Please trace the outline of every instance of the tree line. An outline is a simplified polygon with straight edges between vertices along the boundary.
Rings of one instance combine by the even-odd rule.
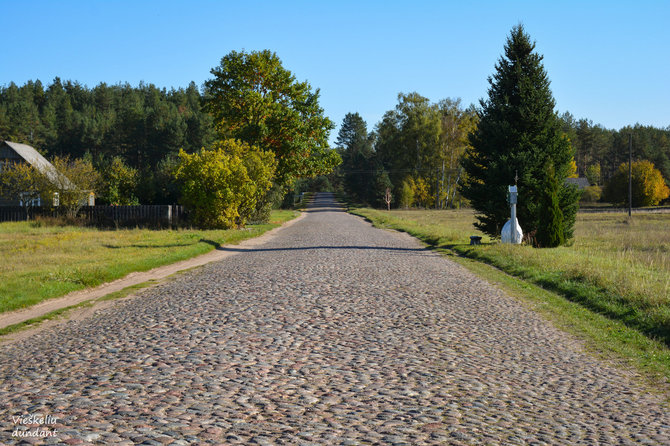
[[[280,205],[299,180],[331,172],[341,161],[339,155],[328,147],[328,137],[333,125],[319,105],[319,90],[297,80],[274,52],[264,51],[233,51],[222,58],[201,90],[192,82],[187,89],[160,89],[151,84],[109,86],[103,83],[91,89],[71,81],[63,82],[57,78],[45,88],[40,81],[31,81],[20,87],[13,83],[0,89],[0,139],[30,144],[59,165],[60,177],[74,176],[83,165],[91,174],[83,176],[88,180],[66,182],[59,195],[71,190],[88,193],[93,189],[105,204],[170,204],[178,201],[190,207],[195,223],[204,227],[226,228],[243,225],[249,221],[267,221],[271,209]],[[0,191],[15,198],[26,197],[49,202],[53,175],[15,165],[0,167]],[[80,202],[79,198],[72,198],[73,206]]]
[[[389,188],[393,193],[394,206],[402,208],[414,207],[453,208],[465,203],[459,189],[466,177],[462,162],[471,142],[469,135],[476,132],[483,110],[473,105],[463,106],[460,99],[444,99],[435,103],[415,92],[399,94],[396,108],[386,112],[373,131],[368,131],[367,124],[358,113],[348,113],[342,121],[336,144],[343,160],[335,175],[329,178],[334,187],[339,187],[356,201],[382,207],[385,189]],[[569,177],[586,177],[591,185],[582,195],[582,202],[594,202],[600,200],[620,204],[627,200],[627,165],[629,154],[629,136],[632,136],[632,155],[634,162],[634,206],[657,204],[666,197],[662,184],[670,184],[670,128],[637,125],[624,127],[618,130],[607,129],[586,119],[576,119],[568,112],[557,114],[552,110],[552,120],[560,125],[560,130],[572,147]],[[643,198],[645,188],[658,190],[655,199]],[[510,171],[508,181],[512,184],[516,172]],[[626,164],[626,176],[621,175],[622,164]]]
[[[462,106],[460,99],[445,99],[435,103],[417,93],[399,93],[397,107],[385,113],[381,122],[368,132],[367,124],[358,113],[348,113],[342,122],[336,143],[343,160],[336,177],[331,177],[330,181],[341,187],[355,200],[380,207],[386,187],[393,189],[396,207],[430,207],[443,208],[458,207],[462,202],[458,187],[464,178],[460,162],[469,143],[467,135],[477,127],[479,116],[474,105]],[[592,187],[584,193],[584,202],[598,201],[601,197],[614,203],[624,202],[628,189],[622,189],[622,181],[627,184],[627,175],[622,179],[617,176],[622,164],[627,164],[629,155],[629,135],[632,136],[632,157],[641,170],[644,166],[651,172],[651,166],[661,174],[664,182],[670,185],[670,128],[636,125],[613,130],[586,119],[577,120],[568,112],[559,115],[562,130],[570,141],[574,151],[574,170],[570,176],[586,177]],[[602,196],[603,187],[612,181],[613,194]],[[635,201],[643,205],[644,199]]]
[[[354,200],[381,207],[388,198],[386,191],[392,191],[394,206],[403,208],[414,207],[454,208],[466,203],[478,211],[478,229],[497,237],[509,216],[507,189],[509,185],[518,185],[521,198],[517,210],[530,242],[538,246],[558,246],[571,238],[577,207],[577,200],[596,201],[602,198],[618,205],[627,199],[627,170],[624,178],[622,164],[628,160],[628,141],[631,134],[633,143],[633,206],[656,205],[670,194],[666,184],[670,178],[670,127],[663,129],[638,125],[615,130],[608,130],[585,119],[577,120],[569,113],[556,113],[548,76],[541,62],[543,57],[535,52],[535,45],[520,25],[513,29],[494,73],[489,79],[488,97],[481,100],[479,106],[462,106],[460,99],[445,99],[435,103],[417,93],[399,93],[396,108],[387,112],[371,133],[358,113],[346,114],[336,140],[343,162],[331,180]],[[582,193],[564,180],[578,176],[587,177],[592,186]]]
[[[632,136],[632,156],[635,161],[647,160],[654,164],[655,168],[659,170],[667,182],[670,180],[670,126],[662,128],[637,124],[633,126],[626,126],[618,130],[608,129],[587,119],[577,119],[568,112],[560,115],[564,131],[570,140],[575,150],[575,158],[578,174],[588,178],[590,183],[594,185],[604,185],[615,175],[620,165],[628,162],[629,152],[629,136]]]
[[[181,148],[190,153],[213,143],[216,135],[211,115],[203,109],[204,96],[193,81],[187,88],[171,89],[159,88],[152,84],[141,83],[135,88],[128,84],[108,85],[102,82],[92,89],[73,81],[63,81],[57,78],[45,87],[40,80],[30,81],[21,86],[11,83],[0,88],[0,139],[29,144],[48,158],[58,157],[73,159],[88,158],[99,172],[107,174],[107,181],[100,196],[101,201],[116,204],[131,204],[135,202],[163,204],[175,203],[179,195],[166,172]]]
[[[380,206],[387,188],[393,191],[395,206],[407,208],[413,206],[446,208],[456,206],[459,200],[458,185],[462,177],[461,158],[468,144],[467,136],[475,128],[478,118],[474,107],[463,108],[459,99],[445,99],[435,103],[415,92],[407,94],[398,94],[398,103],[394,110],[387,111],[373,132],[368,133],[366,124],[358,113],[350,113],[345,116],[336,142],[340,149],[343,162],[339,169],[340,179],[347,193],[356,200]]]

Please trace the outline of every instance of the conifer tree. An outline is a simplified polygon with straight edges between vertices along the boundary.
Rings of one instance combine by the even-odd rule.
[[[544,211],[541,199],[544,187],[545,166],[548,161],[554,166],[555,178],[559,186],[557,194],[559,206],[563,214],[563,240],[571,239],[577,207],[578,193],[575,187],[565,185],[564,180],[570,173],[573,151],[569,140],[563,133],[560,120],[554,110],[555,103],[549,87],[550,83],[542,62],[543,57],[535,52],[535,46],[521,24],[513,28],[504,48],[504,54],[496,65],[496,71],[489,79],[488,99],[480,101],[480,121],[476,131],[470,135],[470,146],[462,163],[468,177],[461,187],[462,195],[469,200],[478,213],[476,226],[488,235],[499,236],[503,225],[509,218],[509,208],[506,199],[508,185],[514,184],[517,173],[519,197],[517,208],[518,220],[525,234],[539,229],[541,215]]]
[[[336,144],[343,149],[341,168],[344,172],[344,183],[346,192],[356,201],[370,203],[378,198],[374,196],[374,181],[373,170],[375,166],[371,135],[368,134],[366,123],[358,113],[347,113],[343,120],[337,139]]]
[[[564,241],[563,214],[559,206],[558,194],[559,190],[559,185],[556,179],[554,169],[552,165],[548,162],[545,172],[545,180],[541,203],[543,211],[540,215],[539,224],[536,235],[536,244],[540,247],[556,247],[562,245]]]

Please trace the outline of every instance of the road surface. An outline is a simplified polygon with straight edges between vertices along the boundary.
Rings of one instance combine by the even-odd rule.
[[[661,397],[644,391],[632,377],[584,353],[580,343],[458,265],[427,250],[407,235],[372,228],[369,224],[338,209],[330,195],[318,195],[306,218],[279,233],[272,241],[250,248],[227,248],[241,253],[185,274],[87,318],[44,330],[26,340],[0,347],[0,442],[39,441],[25,434],[42,430],[41,442],[168,445],[201,444],[587,444],[670,444],[670,417]]]

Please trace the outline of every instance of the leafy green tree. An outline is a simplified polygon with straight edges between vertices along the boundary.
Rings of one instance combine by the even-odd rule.
[[[47,174],[48,180],[43,183],[43,196],[52,197],[55,191],[59,194],[60,206],[65,209],[68,216],[72,218],[76,217],[80,209],[88,203],[88,197],[91,192],[95,193],[97,185],[99,184],[99,175],[90,160],[82,158],[78,159],[72,159],[68,156],[62,157],[55,156],[51,161],[55,170]]]
[[[262,151],[245,143],[230,139],[215,143],[211,150],[203,149],[196,153],[189,154],[182,150],[178,155],[179,163],[175,171],[175,177],[182,185],[182,202],[191,210],[194,222],[203,228],[230,228],[244,225],[254,211],[257,202],[271,186],[271,179],[276,167],[276,162],[272,153]]]
[[[98,190],[100,199],[111,205],[138,205],[139,201],[135,194],[139,179],[139,174],[138,170],[128,166],[121,157],[117,156],[108,161],[103,163],[100,167],[101,174],[100,183]]]
[[[440,149],[438,153],[437,168],[440,175],[438,179],[439,191],[436,195],[439,199],[438,208],[454,207],[459,185],[463,176],[463,169],[460,162],[469,144],[468,135],[476,129],[478,117],[473,106],[463,110],[460,99],[444,99],[438,103],[441,120]]]
[[[564,179],[570,175],[573,150],[568,139],[562,131],[562,124],[554,110],[554,101],[549,86],[549,80],[542,64],[542,56],[534,52],[535,46],[520,24],[512,29],[505,46],[505,52],[496,65],[496,71],[489,81],[488,99],[481,101],[480,120],[477,129],[470,137],[471,147],[467,151],[462,163],[467,176],[461,187],[462,194],[479,213],[477,227],[491,236],[499,236],[501,228],[509,217],[509,208],[507,204],[507,186],[513,183],[518,172],[519,201],[516,214],[525,233],[539,230],[541,213],[546,212],[542,198],[544,187],[545,165],[549,162],[554,166],[555,178],[559,185],[558,202],[563,215],[564,229],[564,240],[571,238],[577,209],[578,193],[577,188],[564,185]]]
[[[399,204],[401,208],[407,209],[413,206],[415,198],[414,192],[414,188],[412,186],[413,180],[410,176],[401,183],[399,198]]]
[[[153,181],[152,188],[155,194],[153,202],[157,204],[173,204],[178,202],[180,198],[180,186],[175,178],[175,173],[179,164],[179,160],[177,156],[169,155],[162,160],[158,164],[152,179]]]
[[[44,189],[44,185],[46,180],[43,175],[29,164],[25,163],[11,163],[0,166],[0,197],[18,201],[26,208],[28,216],[31,208],[37,204],[39,198],[43,199],[47,198]]]
[[[637,161],[632,163],[632,204],[635,207],[654,206],[670,196],[670,190],[666,184],[660,171],[654,167],[654,164],[647,160]],[[629,177],[629,170],[628,163],[622,163],[616,173],[607,184],[604,191],[604,199],[609,202],[622,205],[628,203]]]
[[[421,176],[426,178],[429,184],[434,184],[437,176],[440,145],[440,113],[437,105],[430,103],[429,99],[415,93],[404,94],[400,93],[398,97],[398,103],[394,110],[386,112],[376,129],[377,138],[375,144],[375,148],[379,161],[388,172],[390,181],[399,187],[407,176],[417,177]],[[394,196],[399,196],[399,190],[395,190]]]
[[[596,186],[600,184],[601,178],[601,169],[600,164],[591,164],[586,169],[586,177],[591,185]]]
[[[213,115],[216,128],[222,137],[238,139],[274,154],[278,163],[274,181],[281,187],[291,186],[295,179],[329,173],[341,160],[336,152],[328,149],[328,136],[333,124],[324,114],[318,102],[320,90],[313,92],[308,82],[298,82],[293,74],[283,66],[281,61],[273,51],[240,52],[234,51],[223,57],[219,65],[210,71],[214,77],[205,82],[207,110]]]
[[[426,203],[430,202],[441,208],[453,206],[458,193],[457,187],[463,176],[460,160],[469,143],[467,136],[476,126],[477,118],[474,108],[462,109],[459,99],[445,99],[437,103],[432,103],[426,98],[416,93],[405,94],[401,93],[398,97],[398,103],[394,110],[388,111],[376,128],[375,152],[376,162],[381,164],[389,173],[390,179],[397,187],[395,196],[403,196],[402,187],[407,178],[421,179],[425,184],[425,192],[431,199],[418,199],[420,194],[415,196],[416,202]]]

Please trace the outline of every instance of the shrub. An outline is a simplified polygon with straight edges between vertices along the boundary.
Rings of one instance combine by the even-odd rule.
[[[98,189],[100,199],[105,202],[111,205],[138,205],[139,201],[135,194],[135,190],[139,180],[139,173],[137,169],[128,166],[121,157],[117,156],[102,164],[100,183]]]
[[[599,201],[601,197],[602,193],[602,188],[599,186],[589,186],[584,189],[581,196],[580,201],[583,203],[594,203]]]
[[[214,143],[212,150],[202,149],[199,153],[189,154],[180,149],[179,162],[175,174],[176,179],[181,182],[182,203],[191,210],[194,223],[200,227],[225,229],[237,226],[243,226],[255,211],[258,200],[262,198],[272,185],[271,179],[277,166],[273,153],[262,151],[256,147],[231,139]]]

